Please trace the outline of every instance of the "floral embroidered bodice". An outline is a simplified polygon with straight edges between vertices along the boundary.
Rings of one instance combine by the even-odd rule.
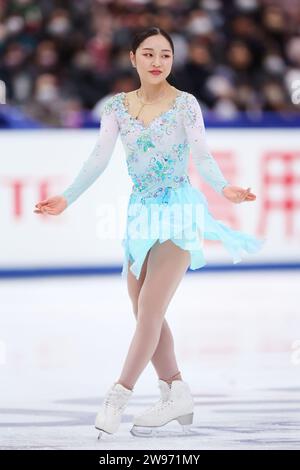
[[[108,99],[105,104],[101,119],[101,125],[95,147],[83,165],[73,182],[62,194],[66,199],[69,206],[99,177],[109,162],[119,133],[125,150],[128,173],[133,183],[132,192],[141,198],[162,196],[169,188],[175,188],[189,181],[187,170],[190,149],[196,167],[202,177],[220,194],[228,182],[224,177],[216,161],[210,153],[206,143],[204,123],[201,108],[195,96],[188,92],[178,90],[177,95],[169,109],[161,113],[147,125],[130,114],[125,102],[126,93],[122,92],[116,94]]]

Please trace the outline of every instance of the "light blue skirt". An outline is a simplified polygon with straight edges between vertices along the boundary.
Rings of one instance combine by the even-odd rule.
[[[162,243],[168,239],[172,240],[179,247],[190,252],[190,269],[195,270],[207,264],[204,255],[203,245],[205,239],[212,240],[220,240],[231,256],[234,264],[240,262],[244,253],[257,253],[265,243],[267,239],[259,239],[247,233],[232,229],[220,220],[216,220],[209,211],[207,199],[203,193],[188,182],[176,188],[166,187],[159,196],[141,198],[140,194],[132,192],[129,199],[127,210],[127,219],[125,233],[122,243],[124,251],[124,261],[121,276],[125,277],[128,273],[128,261],[130,265],[130,270],[138,280],[144,261],[149,250],[157,240]]]

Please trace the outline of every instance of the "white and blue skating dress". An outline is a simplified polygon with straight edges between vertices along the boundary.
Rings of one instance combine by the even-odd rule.
[[[187,171],[190,150],[196,167],[202,177],[220,194],[225,186],[230,184],[224,177],[216,161],[209,151],[206,140],[204,123],[201,108],[194,95],[185,91],[177,90],[177,95],[170,108],[153,119],[148,126],[131,115],[126,104],[126,92],[120,92],[107,99],[101,119],[101,125],[96,145],[72,183],[61,195],[65,197],[69,206],[102,174],[110,159],[119,133],[125,150],[128,172],[133,184],[127,207],[125,236],[122,241],[124,256],[122,276],[126,276],[129,268],[136,278],[139,278],[142,266],[148,251],[158,239],[160,243],[170,239],[181,248],[190,252],[190,269],[194,270],[202,267],[206,264],[202,242],[206,239],[221,241],[230,254],[234,263],[241,261],[243,253],[255,253],[261,248],[265,241],[244,232],[232,229],[220,220],[216,220],[210,212],[205,194],[191,184]]]

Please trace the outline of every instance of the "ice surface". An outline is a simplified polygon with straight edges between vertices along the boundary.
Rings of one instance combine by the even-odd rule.
[[[55,279],[2,281],[0,285],[1,311],[0,353],[1,393],[0,449],[7,449],[300,449],[300,359],[299,296],[300,272],[240,272],[233,273],[187,274],[171,302],[166,317],[173,332],[178,363],[184,379],[189,383],[196,402],[193,427],[196,434],[184,437],[167,434],[165,429],[160,437],[136,437],[130,434],[132,416],[158,399],[159,393],[155,371],[151,363],[145,368],[136,385],[133,397],[125,411],[119,431],[113,435],[105,435],[98,441],[98,432],[94,427],[94,419],[104,394],[113,381],[118,378],[135,326],[135,319],[132,312],[125,282],[118,276]],[[172,433],[180,432],[181,426],[175,421],[167,427]]]

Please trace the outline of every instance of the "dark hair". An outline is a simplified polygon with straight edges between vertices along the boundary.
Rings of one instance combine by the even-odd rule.
[[[147,38],[154,35],[158,35],[160,34],[164,36],[168,41],[170,44],[174,56],[174,45],[172,40],[168,33],[164,30],[157,27],[151,27],[144,30],[137,32],[132,40],[131,49],[134,54],[136,53],[136,50],[143,41]]]
[[[171,47],[173,55],[174,57],[174,45],[172,40],[168,33],[164,30],[160,28],[156,27],[150,27],[137,32],[136,33],[132,40],[131,47],[131,51],[135,54],[137,49],[142,42],[147,38],[154,35],[159,35],[159,34],[165,37],[169,43]],[[175,85],[175,79],[172,73],[172,71],[167,78],[167,80],[170,84]]]

